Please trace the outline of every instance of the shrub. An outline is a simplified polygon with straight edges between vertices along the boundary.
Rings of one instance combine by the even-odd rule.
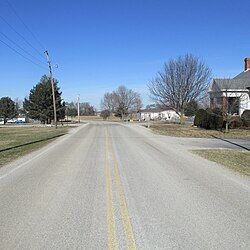
[[[217,109],[206,109],[208,110],[200,109],[198,110],[195,117],[194,124],[196,126],[207,129],[221,129],[223,126],[223,117],[220,109],[216,108]]]
[[[244,126],[246,127],[250,127],[250,110],[245,110],[242,115],[241,118]]]
[[[208,111],[210,115],[209,119],[210,123],[210,129],[222,129],[223,125],[223,115],[221,111],[221,109],[217,108],[213,108],[215,109],[209,110]]]
[[[203,109],[199,109],[196,113],[194,121],[194,125],[198,127],[202,127],[202,122],[205,118],[207,111]]]
[[[243,124],[243,123],[240,117],[238,116],[232,116],[229,123],[229,128],[233,129],[238,128],[240,128]]]
[[[193,101],[195,100],[192,101],[188,103],[187,104],[184,111],[186,117],[187,116],[194,116],[195,114],[198,110],[198,105],[197,101]]]
[[[101,111],[100,117],[101,116],[105,121],[110,115],[110,111],[108,110],[105,110]]]
[[[205,129],[210,129],[211,127],[210,128],[211,113],[207,110],[205,110],[205,113],[204,113],[202,122],[201,127]]]

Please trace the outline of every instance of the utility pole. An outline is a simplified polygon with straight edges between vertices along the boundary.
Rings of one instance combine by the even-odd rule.
[[[78,117],[78,123],[80,123],[80,98],[78,93],[77,101],[77,105]]]
[[[51,82],[52,91],[53,101],[53,106],[54,116],[54,120],[55,128],[57,128],[57,121],[56,106],[55,93],[54,84],[54,80],[52,72],[51,62],[48,51],[46,51],[44,52],[46,56],[49,69],[50,78]]]

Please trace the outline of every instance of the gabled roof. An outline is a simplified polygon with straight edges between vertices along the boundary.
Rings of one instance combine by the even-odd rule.
[[[213,79],[212,88],[211,86],[211,91],[219,91],[223,89],[241,90],[244,89],[250,88],[250,70],[248,70],[242,72],[233,78],[231,79]]]
[[[215,88],[218,90],[225,89],[235,89],[233,90],[240,89],[248,89],[246,88],[250,87],[250,79],[240,78],[234,78],[232,79],[214,79],[213,82],[212,87],[212,91],[216,89]]]
[[[246,70],[248,71],[244,71],[239,74],[232,79],[245,79],[250,81],[250,70]]]

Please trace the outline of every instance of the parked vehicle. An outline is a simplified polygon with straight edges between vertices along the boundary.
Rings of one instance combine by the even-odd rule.
[[[19,118],[14,118],[7,120],[7,123],[15,124],[13,123],[18,124],[26,123],[26,118],[24,117],[17,117]]]

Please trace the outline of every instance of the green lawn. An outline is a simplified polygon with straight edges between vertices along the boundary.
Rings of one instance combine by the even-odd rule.
[[[67,133],[69,128],[67,127],[59,127],[56,129],[52,127],[18,127],[0,127],[0,167],[19,157],[24,155],[37,149],[47,144],[58,137]]]
[[[250,129],[233,129],[228,131],[230,132],[226,133],[221,131],[200,129],[201,128],[193,127],[190,125],[168,124],[161,123],[163,124],[158,123],[160,124],[152,124],[150,125],[150,129],[154,132],[158,134],[177,137],[185,137],[206,138],[212,138],[216,137],[223,138],[242,138],[246,139],[246,138],[250,139]]]
[[[231,169],[246,175],[250,177],[250,151],[227,150],[222,149],[206,149],[202,150],[193,150],[194,153],[209,160],[216,162],[225,166]]]

